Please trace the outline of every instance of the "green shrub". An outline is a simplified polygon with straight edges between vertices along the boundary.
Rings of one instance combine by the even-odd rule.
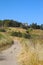
[[[9,30],[11,30],[10,27]]]
[[[12,31],[11,34],[11,36],[18,36],[17,32]]]
[[[30,28],[25,32],[27,33],[29,33],[34,29]]]
[[[22,34],[19,30],[18,35],[18,37],[22,37]]]
[[[20,32],[16,32],[12,31],[11,34],[11,36],[21,37],[26,38],[30,38],[30,35],[26,33],[22,33],[19,31]]]
[[[30,38],[30,35],[26,33],[22,33],[22,37],[26,38]]]
[[[11,33],[11,37],[12,36],[22,37],[22,36],[21,32],[16,32],[12,31]]]
[[[0,29],[0,32],[6,32],[5,29]]]

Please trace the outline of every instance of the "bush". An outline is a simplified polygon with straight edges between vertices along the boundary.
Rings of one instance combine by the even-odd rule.
[[[24,33],[23,37],[26,38],[30,38],[30,35],[25,33]]]
[[[10,27],[9,30],[11,30]]]
[[[0,32],[6,32],[5,29],[0,29]]]
[[[0,50],[3,50],[8,48],[4,48],[8,46],[9,47],[15,42],[11,39],[13,38],[10,38],[10,36],[6,34],[0,33]]]
[[[18,35],[18,37],[22,37],[22,34],[19,30]]]
[[[43,24],[41,24],[40,29],[43,30]]]
[[[12,31],[11,34],[11,36],[18,36],[17,32]]]
[[[27,30],[26,33],[28,33],[32,31],[34,29],[31,28]]]
[[[15,36],[20,37],[22,36],[21,32],[16,32],[12,31],[11,34],[11,36]]]
[[[21,37],[26,38],[30,38],[30,35],[26,33],[21,33],[20,31],[18,32],[13,32],[15,31],[11,32],[11,36]]]

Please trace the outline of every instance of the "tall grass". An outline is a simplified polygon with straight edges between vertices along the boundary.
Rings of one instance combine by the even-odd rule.
[[[4,47],[11,46],[13,44],[13,40],[9,37],[11,36],[6,35],[8,34],[0,33],[0,51],[3,47],[4,50]]]
[[[43,39],[39,38],[40,39],[36,39],[32,38],[34,39],[23,39],[21,40],[21,44],[23,49],[22,49],[20,54],[18,58],[19,61],[18,62],[22,65],[43,65],[43,61],[42,63],[43,59],[42,61],[39,61],[39,57],[40,59],[39,54],[40,53],[41,54],[41,50],[43,53],[42,49],[43,51]],[[41,57],[42,57],[43,56],[41,56]]]

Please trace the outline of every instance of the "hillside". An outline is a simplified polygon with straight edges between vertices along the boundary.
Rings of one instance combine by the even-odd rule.
[[[19,27],[19,28],[18,27],[4,27],[4,28],[0,29],[0,50],[3,52],[4,49],[6,51],[6,55],[8,53],[6,50],[9,48],[10,49],[14,43],[13,41],[15,41],[15,40],[19,42],[22,48],[21,51],[19,52],[19,50],[18,50],[19,54],[17,55],[17,60],[20,65],[38,65],[40,64],[43,65],[43,30],[40,30],[40,29],[32,29],[32,28],[24,29]],[[11,55],[12,58],[12,55],[14,56],[12,59],[15,58],[15,55],[13,53],[14,51],[13,52],[11,51],[10,55]],[[8,61],[6,61],[6,62],[4,61],[6,64]],[[8,55],[10,60],[10,56]],[[14,49],[16,49],[15,47]],[[11,55],[11,53],[13,54]],[[15,53],[16,54],[16,52]],[[9,60],[9,61],[11,61]],[[13,62],[14,60],[12,62]],[[4,65],[2,64],[2,65]],[[10,51],[10,50],[9,50]],[[5,53],[4,53],[5,54]],[[15,61],[16,62],[16,61]],[[2,62],[3,63],[3,62]],[[9,63],[10,63],[10,62]],[[7,64],[6,65],[7,65]]]

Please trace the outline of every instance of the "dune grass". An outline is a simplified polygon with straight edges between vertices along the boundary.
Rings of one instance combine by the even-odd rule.
[[[41,48],[40,48],[38,47],[40,49],[37,49],[37,45],[38,43],[40,46],[41,47],[42,44],[43,42],[42,40],[40,41],[36,39],[37,40],[33,39],[35,40],[31,39],[24,39],[22,38],[20,42],[21,42],[22,48],[22,49],[18,57],[18,61],[20,64],[21,65],[43,65],[43,61],[42,63],[43,60],[39,60],[39,53],[37,53],[41,51]]]
[[[21,28],[15,28],[14,27],[12,28],[10,27],[10,28],[6,28],[5,30],[6,30],[6,32],[0,32],[0,50],[2,50],[5,49],[12,45],[13,42],[12,39],[17,40],[21,43],[22,49],[18,57],[18,61],[21,65],[43,65],[43,60],[41,61],[41,60],[39,60],[39,57],[38,57],[39,53],[42,54],[40,53],[42,49],[43,50],[43,31],[42,30],[34,30],[34,29],[33,30],[32,29],[31,30],[29,29],[29,30],[26,30]],[[21,37],[21,33],[23,33],[22,36],[25,36],[25,34],[28,34],[31,36],[30,38]],[[13,36],[10,35],[11,33],[13,34]],[[20,35],[19,37],[18,35]],[[18,32],[20,32],[18,33]],[[13,37],[11,38],[11,37]],[[13,32],[13,33],[12,32]],[[17,34],[16,33],[17,33]],[[25,33],[25,34],[24,33]],[[43,51],[42,51],[43,52]],[[39,52],[39,53],[38,53]],[[43,54],[42,55],[43,55]]]
[[[13,39],[12,41],[11,37],[4,33],[0,32],[0,51],[5,49],[7,47],[11,46],[13,43]]]
[[[8,33],[12,32],[13,31],[13,32],[20,32],[20,33],[24,33],[27,34],[27,33],[31,35],[31,37],[27,39],[27,38],[24,38],[24,37],[19,37],[19,36],[17,37],[17,36],[13,36],[14,39],[17,39],[18,41],[20,41],[22,47],[22,49],[18,57],[18,61],[20,63],[20,65],[43,65],[43,60],[39,60],[39,52],[41,54],[41,50],[43,50],[43,31],[42,30],[39,30],[37,29],[37,30],[34,30],[34,29],[32,30],[32,29],[25,30],[25,29],[20,29],[20,28],[10,28],[7,30]],[[42,51],[43,52],[43,51]],[[43,54],[42,55],[43,55]]]

